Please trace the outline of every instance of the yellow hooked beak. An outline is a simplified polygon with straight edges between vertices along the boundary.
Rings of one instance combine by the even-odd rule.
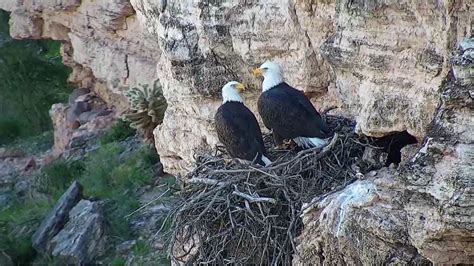
[[[263,72],[261,68],[257,68],[253,70],[253,75],[256,77],[261,77],[263,74]]]
[[[240,92],[246,91],[244,90],[246,89],[244,84],[240,83],[239,82],[236,86],[236,89]]]

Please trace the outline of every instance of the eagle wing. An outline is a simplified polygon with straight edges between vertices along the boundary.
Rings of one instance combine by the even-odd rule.
[[[236,103],[229,103],[221,106],[218,110],[215,117],[216,127],[219,139],[226,147],[231,156],[248,160],[253,160],[257,154],[266,155],[264,144],[260,128],[256,119],[252,112],[242,104]]]
[[[286,83],[282,83],[276,88],[267,91],[261,94],[258,102],[259,112],[266,126],[275,131],[284,138],[290,139],[297,137],[312,137],[325,138],[330,131],[320,115],[316,110],[307,97],[300,91],[293,88]]]

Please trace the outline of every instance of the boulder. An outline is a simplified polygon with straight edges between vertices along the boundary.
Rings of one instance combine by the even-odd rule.
[[[459,83],[463,85],[474,84],[474,37],[466,38],[460,43],[458,48],[459,50],[459,54],[453,58],[452,62],[453,64],[453,72],[454,76]]]
[[[82,186],[75,180],[61,197],[56,204],[43,221],[32,237],[32,243],[34,248],[38,251],[42,253],[48,253],[51,249],[51,241],[55,236],[64,226],[68,222],[69,218],[69,213],[72,208],[81,200],[82,196]]]
[[[104,254],[106,241],[105,232],[105,223],[102,209],[101,202],[94,202],[86,200],[81,200],[69,213],[69,218],[67,223],[64,227],[51,241],[51,245],[52,255],[64,263],[71,264],[81,265],[93,262],[95,258]]]
[[[472,161],[474,137],[474,124],[472,120],[473,101],[468,92],[472,85],[466,86],[454,78],[443,86],[443,98],[431,130],[420,148],[395,169],[383,168],[372,177],[352,184],[321,199],[319,198],[305,208],[303,216],[304,228],[299,238],[298,253],[293,264],[300,265],[345,264],[377,265],[404,264],[412,265],[437,263],[442,264],[468,264],[474,262],[474,190]]]

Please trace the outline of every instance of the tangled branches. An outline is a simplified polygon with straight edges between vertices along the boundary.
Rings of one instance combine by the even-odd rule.
[[[302,150],[279,151],[270,148],[270,157],[274,161],[270,166],[263,168],[252,165],[244,165],[230,161],[221,150],[212,155],[204,155],[197,157],[197,168],[186,177],[177,205],[172,213],[171,238],[170,251],[174,260],[185,261],[189,264],[199,263],[204,264],[258,264],[287,265],[291,263],[292,255],[296,252],[295,239],[299,234],[302,227],[301,214],[301,205],[315,197],[342,187],[355,180],[357,171],[368,171],[370,166],[361,160],[366,145],[370,145],[369,140],[361,138],[354,133],[354,124],[349,120],[335,116],[326,116],[327,123],[335,134],[325,147]],[[265,139],[267,147],[272,146],[269,134]]]

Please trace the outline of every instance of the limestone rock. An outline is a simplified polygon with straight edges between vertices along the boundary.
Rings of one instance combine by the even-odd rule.
[[[459,45],[459,55],[455,56],[452,61],[453,65],[453,73],[456,79],[459,83],[463,85],[474,84],[474,37],[469,38],[465,38]]]
[[[68,103],[70,104],[74,104],[76,99],[80,96],[90,93],[90,90],[86,88],[77,88],[79,89],[74,89],[72,93],[69,96]]]
[[[86,145],[93,145],[96,141],[97,136],[112,125],[115,119],[115,111],[108,109],[106,105],[96,94],[91,92],[86,93],[86,90],[77,90],[70,96],[70,103],[66,104],[54,104],[50,111],[50,115],[53,121],[55,143],[54,150],[55,155],[67,153],[65,157],[69,157],[78,152],[82,154],[86,153],[88,149]]]
[[[443,101],[432,129],[428,134],[426,141],[414,156],[397,169],[383,169],[373,178],[362,181],[357,181],[342,190],[312,203],[303,216],[304,230],[299,238],[300,244],[297,248],[302,256],[295,259],[295,265],[318,265],[329,262],[337,264],[425,264],[430,262],[443,264],[470,263],[474,260],[474,210],[473,206],[474,194],[472,160],[474,137],[474,124],[472,120],[473,100],[467,92],[473,85],[465,86],[460,85],[453,80],[444,87]]]
[[[39,17],[32,16],[19,11],[20,12],[12,12],[10,20],[10,34],[12,38],[19,39],[37,39],[41,38],[42,34],[43,20]]]
[[[438,89],[451,67],[450,56],[457,43],[472,33],[472,1],[464,0],[456,1],[428,2],[426,6],[392,1],[351,1],[347,0],[303,1],[230,2],[125,0],[105,1],[76,0],[30,1],[3,0],[0,7],[23,15],[11,19],[18,21],[17,25],[34,25],[29,22],[38,17],[43,21],[41,37],[64,40],[64,61],[74,69],[70,80],[97,93],[119,115],[129,107],[122,95],[126,89],[141,83],[150,85],[156,78],[160,78],[169,107],[163,124],[155,129],[155,142],[167,172],[184,174],[191,167],[196,151],[212,148],[217,142],[212,117],[220,102],[220,88],[226,81],[235,79],[247,83],[254,89],[244,95],[247,104],[254,111],[260,81],[251,77],[250,70],[268,58],[281,63],[289,83],[311,96],[319,109],[334,105],[340,107],[338,112],[355,118],[358,123],[357,129],[363,134],[379,137],[404,130],[421,140],[426,134],[439,102],[440,94]],[[471,70],[458,69],[454,63],[454,74],[467,77]]]
[[[73,131],[69,127],[70,123],[75,122],[67,116],[68,105],[64,104],[53,104],[49,113],[52,120],[54,131],[54,148],[55,154],[61,154],[66,148],[72,135]]]
[[[82,196],[82,186],[76,181],[71,184],[71,185],[65,193],[61,197],[53,208],[42,222],[38,229],[36,231],[32,238],[33,247],[38,251],[44,253],[45,253],[51,250],[50,242],[55,236],[65,225],[69,218],[69,211],[81,200]]]
[[[158,37],[162,51],[158,67],[158,75],[164,86],[164,92],[170,107],[166,113],[164,123],[155,130],[156,145],[167,171],[174,173],[182,173],[189,169],[193,154],[203,147],[212,147],[217,143],[213,127],[212,115],[219,104],[219,89],[228,79],[238,79],[257,87],[259,82],[251,78],[249,70],[266,59],[273,59],[283,65],[289,83],[311,95],[325,98],[319,102],[326,106],[335,104],[341,107],[344,113],[357,119],[359,133],[379,137],[404,130],[420,139],[426,134],[439,102],[439,87],[449,70],[450,50],[461,37],[451,32],[471,31],[471,19],[468,2],[445,3],[441,4],[430,3],[430,8],[396,2],[335,0],[319,2],[310,1],[250,3],[236,2],[221,4],[199,1],[191,3],[178,2],[168,3],[163,12],[154,1],[136,0],[132,2],[138,17],[151,33]],[[255,111],[255,99],[258,94],[257,90],[244,95],[250,108]],[[453,22],[445,27],[443,18],[448,10]]]
[[[62,230],[51,240],[52,255],[64,263],[80,265],[93,262],[95,258],[101,255],[105,252],[105,245],[106,241],[105,232],[105,223],[100,202],[93,202],[86,200],[81,200],[69,213],[69,220]]]
[[[24,0],[22,4],[23,6],[29,10],[33,11],[54,10],[72,10],[79,6],[81,4],[81,0],[51,0],[47,1],[41,0]]]

